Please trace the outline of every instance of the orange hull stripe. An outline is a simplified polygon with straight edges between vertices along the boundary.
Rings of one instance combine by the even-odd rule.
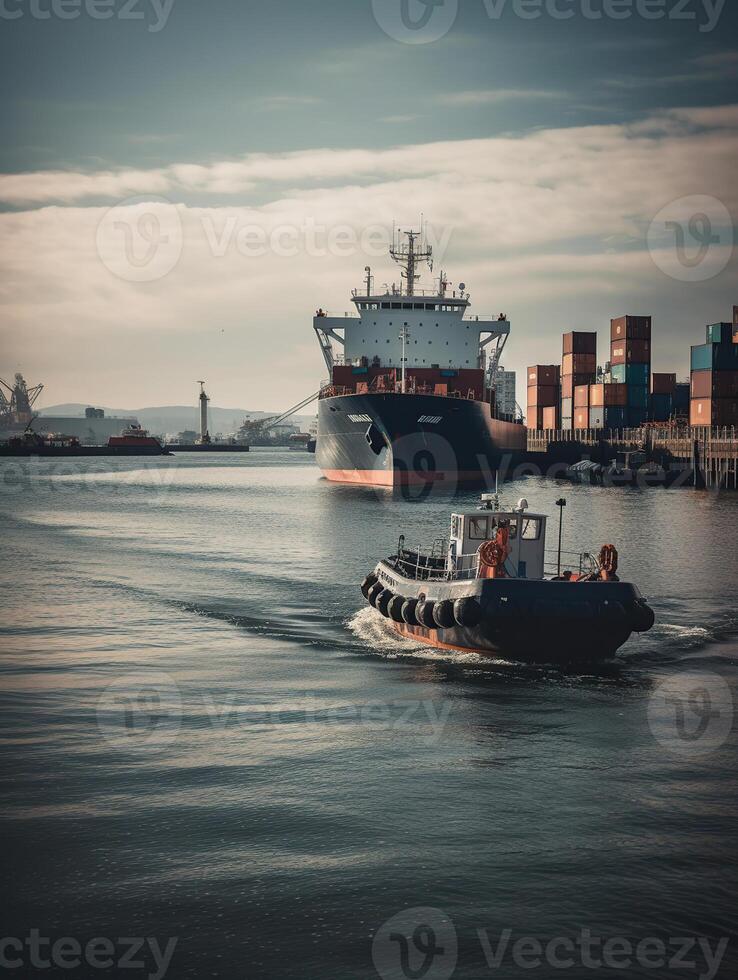
[[[390,487],[402,485],[425,485],[429,483],[443,483],[484,482],[486,476],[480,471],[445,472],[441,471],[422,473],[387,470],[343,470],[323,469],[323,473],[326,479],[333,482]]]

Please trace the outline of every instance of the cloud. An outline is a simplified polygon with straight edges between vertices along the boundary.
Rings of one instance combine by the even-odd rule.
[[[564,93],[553,90],[509,89],[487,89],[483,90],[469,90],[446,94],[439,97],[439,103],[447,106],[470,107],[501,104],[506,102],[516,101],[563,98]]]
[[[738,185],[734,178],[738,141],[738,106],[671,109],[636,124],[547,129],[524,135],[397,146],[390,149],[324,149],[274,154],[250,154],[240,159],[195,165],[179,163],[146,171],[51,172],[0,176],[0,198],[18,208],[25,200],[46,206],[0,213],[0,258],[5,272],[0,299],[7,360],[53,389],[53,401],[90,399],[132,405],[177,399],[176,379],[197,377],[204,366],[218,381],[220,404],[241,404],[248,389],[252,405],[276,409],[315,388],[322,375],[319,351],[312,346],[311,315],[315,308],[348,309],[348,288],[359,285],[364,265],[371,265],[378,284],[398,277],[378,235],[425,214],[439,243],[438,256],[454,282],[467,281],[476,313],[508,311],[516,324],[508,358],[524,360],[550,331],[587,326],[584,309],[603,317],[618,313],[635,298],[640,311],[655,312],[650,303],[677,306],[677,319],[699,296],[706,307],[701,323],[724,318],[736,262],[720,279],[684,292],[655,267],[645,246],[646,229],[655,214],[667,203],[692,194],[711,194],[738,216]],[[129,196],[171,199],[145,208],[165,230],[173,208],[182,229],[180,257],[167,276],[151,282],[132,282],[113,276],[97,252],[98,229],[111,203]],[[135,212],[126,206],[115,214],[124,224]],[[152,226],[146,226],[140,249],[145,251]],[[259,235],[265,246],[259,251],[251,247]]]

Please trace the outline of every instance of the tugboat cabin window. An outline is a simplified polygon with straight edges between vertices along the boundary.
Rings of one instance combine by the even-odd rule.
[[[469,538],[472,540],[478,540],[482,541],[487,539],[487,535],[488,517],[471,517],[469,520]]]
[[[533,518],[524,518],[522,522],[522,536],[523,540],[538,540],[540,532],[540,520]]]

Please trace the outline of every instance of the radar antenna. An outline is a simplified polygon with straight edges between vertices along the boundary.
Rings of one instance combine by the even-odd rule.
[[[419,262],[427,261],[432,270],[432,248],[427,242],[422,231],[407,230],[403,233],[400,228],[395,235],[393,232],[393,242],[389,252],[391,256],[402,268],[401,277],[406,280],[406,296],[414,296],[415,283],[420,277],[415,268]],[[407,238],[407,242],[402,242],[400,237],[404,234]]]

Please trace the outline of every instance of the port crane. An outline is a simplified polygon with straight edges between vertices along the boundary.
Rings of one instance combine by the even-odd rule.
[[[27,424],[33,421],[34,416],[32,410],[34,404],[43,389],[43,383],[29,389],[21,373],[16,373],[13,385],[0,378],[0,417],[6,418],[8,422]],[[6,396],[6,390],[10,397]]]
[[[258,419],[246,419],[243,423],[240,429],[240,435],[249,438],[259,435],[265,430],[279,424],[287,419],[318,398],[320,391],[316,391],[283,413]]]

